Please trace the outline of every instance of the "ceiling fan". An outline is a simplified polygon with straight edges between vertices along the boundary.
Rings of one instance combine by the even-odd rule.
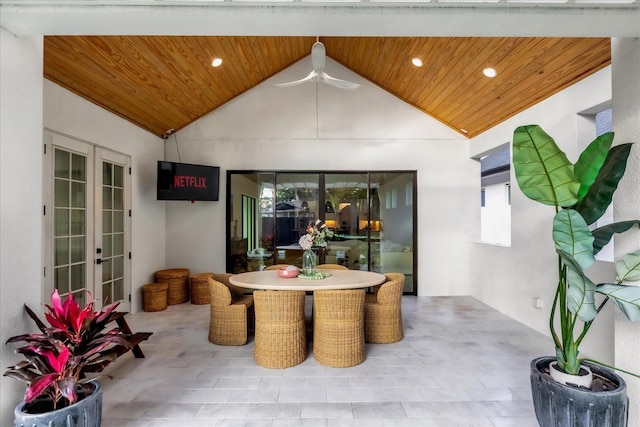
[[[343,89],[355,89],[361,86],[360,84],[339,79],[329,76],[324,70],[326,55],[326,50],[324,46],[320,41],[316,41],[313,45],[311,51],[311,59],[313,70],[305,78],[289,82],[272,85],[278,87],[288,87],[298,85],[309,81],[322,82],[335,87]]]

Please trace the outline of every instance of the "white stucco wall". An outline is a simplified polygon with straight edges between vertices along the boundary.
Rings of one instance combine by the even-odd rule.
[[[612,39],[613,99],[613,128],[616,133],[615,143],[635,143],[628,160],[625,177],[620,183],[614,202],[614,217],[616,221],[640,218],[640,126],[640,68],[640,39]],[[640,322],[631,323],[621,314],[616,312],[615,323],[615,365],[640,375]],[[630,401],[635,403],[630,406],[630,425],[640,425],[640,379],[623,374],[627,384]],[[615,260],[627,253],[638,251],[640,247],[640,232],[636,229],[631,232],[615,237]]]
[[[177,133],[181,161],[221,166],[221,183],[220,202],[167,202],[167,265],[187,267],[195,271],[222,271],[225,267],[225,226],[226,170],[418,170],[418,231],[419,295],[456,295],[469,293],[469,235],[479,221],[474,214],[479,195],[479,163],[468,158],[468,142],[466,138],[404,103],[329,59],[326,70],[332,76],[362,83],[362,87],[354,91],[342,90],[322,85],[317,86],[313,83],[287,88],[275,88],[272,84],[301,78],[310,72],[311,64],[307,58]],[[169,137],[166,147],[166,160],[178,161],[175,138]]]
[[[0,28],[0,366],[4,369],[20,360],[13,352],[13,348],[4,344],[9,337],[37,330],[22,308],[24,304],[36,308],[41,301],[41,224],[42,134],[42,106],[43,38],[39,36],[18,38]],[[13,407],[21,400],[25,389],[24,384],[12,379],[1,376],[0,381],[0,426],[10,426],[13,421]]]

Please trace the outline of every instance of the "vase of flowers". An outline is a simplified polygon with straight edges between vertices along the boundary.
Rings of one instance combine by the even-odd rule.
[[[312,249],[305,249],[302,255],[302,273],[308,275],[312,274],[316,268],[316,258],[315,254]]]
[[[7,369],[4,374],[28,384],[23,401],[16,408],[14,425],[58,427],[79,426],[101,426],[102,392],[99,383],[85,374],[92,372],[101,372],[106,366],[117,358],[116,346],[131,347],[128,338],[117,328],[106,331],[106,327],[111,321],[118,303],[112,304],[95,312],[91,294],[87,291],[89,303],[81,309],[70,293],[64,302],[56,289],[51,296],[51,305],[44,305],[47,309],[45,316],[48,326],[25,304],[25,310],[39,328],[40,333],[19,335],[8,339],[6,343],[25,342],[23,346],[16,349],[16,353],[23,355],[26,359]]]
[[[333,233],[321,220],[317,219],[314,223],[310,223],[306,228],[306,233],[300,237],[299,244],[304,251],[302,257],[302,267],[301,272],[303,275],[310,276],[315,272],[316,264],[316,256],[312,249],[314,247],[321,248],[326,247],[327,244],[325,239],[333,236]]]

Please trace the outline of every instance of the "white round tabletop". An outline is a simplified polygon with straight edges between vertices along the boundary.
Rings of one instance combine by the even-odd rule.
[[[244,273],[236,274],[229,278],[230,283],[237,286],[246,288],[262,290],[292,290],[311,291],[325,289],[352,289],[372,287],[382,283],[387,279],[383,274],[374,272],[355,270],[336,270],[330,269],[321,271],[331,273],[329,277],[317,280],[298,278],[282,278],[277,274],[277,270],[256,271]]]

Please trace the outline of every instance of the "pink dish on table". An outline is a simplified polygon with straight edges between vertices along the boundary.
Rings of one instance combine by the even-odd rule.
[[[297,267],[293,266],[289,266],[287,267],[283,267],[277,270],[278,275],[283,278],[293,278],[297,277],[299,273],[299,269]]]

